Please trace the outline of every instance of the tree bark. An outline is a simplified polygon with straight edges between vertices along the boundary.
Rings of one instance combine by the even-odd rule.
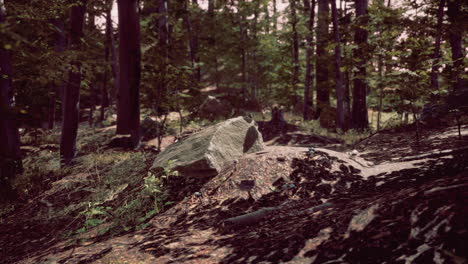
[[[197,35],[199,32],[199,26],[197,22],[193,20],[191,20],[192,30],[192,34],[190,39],[191,53],[192,62],[194,66],[196,79],[199,83],[201,80],[201,69],[199,65],[199,60],[200,62],[198,51],[199,53],[199,41]],[[196,7],[198,8],[198,1],[196,0],[192,0],[192,4]]]
[[[109,76],[108,65],[112,64],[110,55],[113,48],[113,30],[111,13],[112,7],[112,0],[106,0],[106,23],[105,34],[106,38],[105,53],[105,58],[106,66],[104,72],[103,82],[101,88],[101,101],[100,122],[104,121],[105,117],[105,109],[110,106],[109,99],[109,95],[107,87],[109,78],[107,77]],[[117,81],[114,74],[114,85]]]
[[[463,39],[465,29],[464,25],[466,25],[466,18],[463,13],[461,6],[463,1],[453,0],[448,0],[448,8],[447,12],[448,18],[450,22],[449,34],[449,38],[451,47],[453,65],[452,69],[453,75],[453,91],[459,91],[463,89],[467,89],[465,85],[466,80],[462,77],[465,70],[463,63],[464,56]]]
[[[368,18],[367,14],[368,0],[355,0],[357,26],[354,39],[358,47],[354,51],[355,64],[358,71],[354,79],[352,118],[352,127],[360,130],[368,129],[368,116],[366,100],[367,90],[366,85],[366,58],[367,56],[366,51],[368,33],[365,27],[367,24]]]
[[[66,85],[65,80],[55,80],[51,86],[51,96],[49,99],[49,120],[48,128],[53,130],[56,117],[56,108],[57,94],[63,99],[63,95]],[[65,25],[62,19],[55,19],[50,22],[55,26],[54,41],[54,50],[58,55],[66,50],[67,42],[65,31]]]
[[[341,42],[339,33],[339,29],[338,14],[336,6],[336,1],[332,0],[331,3],[332,14],[333,30],[335,42],[335,61],[336,83],[337,111],[337,128],[341,129],[342,131],[346,131],[348,128],[349,113],[345,112],[348,108],[345,104],[347,103],[345,99],[345,93],[343,85],[343,75],[341,71]]]
[[[329,43],[329,28],[330,20],[329,11],[328,0],[318,0],[318,12],[317,33],[316,66],[316,77],[317,97],[316,114],[316,118],[318,118],[323,108],[329,107],[330,103],[329,96],[330,92],[329,85],[329,70],[328,68],[330,57],[326,48]]]
[[[117,134],[131,134],[133,148],[139,144],[140,138],[139,128],[140,122],[139,87],[140,83],[141,63],[140,36],[140,28],[138,0],[118,0],[119,30],[120,41],[119,50],[119,65],[120,83],[118,101],[117,130]]]
[[[22,162],[20,148],[20,139],[17,124],[14,117],[8,114],[9,111],[15,104],[14,92],[12,84],[12,65],[10,52],[2,45],[0,45],[0,130],[0,200],[11,200],[15,198],[15,193],[11,187],[11,180],[18,174],[22,172]],[[6,13],[3,1],[0,1],[0,25],[2,27],[5,22]]]
[[[293,68],[292,85],[293,105],[296,105],[298,103],[296,99],[297,95],[296,96],[297,90],[297,85],[299,81],[299,73],[300,69],[299,60],[299,38],[297,30],[297,25],[298,21],[296,11],[296,0],[290,0],[291,17],[291,21],[293,36],[293,64],[294,62]]]
[[[378,60],[378,64],[379,84],[379,103],[378,107],[377,124],[377,131],[380,131],[381,117],[383,105],[383,81],[384,77],[383,70],[383,60],[382,55],[379,55]]]
[[[304,94],[303,113],[303,117],[304,121],[310,120],[312,118],[309,114],[309,107],[313,108],[313,93],[311,87],[312,81],[313,79],[311,75],[312,73],[312,63],[311,58],[314,50],[313,41],[313,30],[315,15],[315,7],[316,1],[312,0],[312,6],[308,0],[304,0],[305,14],[309,16],[308,25],[308,33],[306,39],[307,43],[306,56],[306,62],[305,81]]]
[[[263,9],[264,9],[266,25],[265,30],[265,32],[268,36],[270,33],[271,22],[270,19],[271,21],[269,10],[269,3],[268,1],[265,5],[264,3]]]
[[[239,0],[239,8],[238,10],[239,16],[240,38],[240,42],[241,58],[242,62],[241,66],[242,78],[242,90],[243,102],[246,102],[247,96],[247,87],[246,62],[247,58],[246,57],[246,30],[244,25],[245,19],[246,21],[245,16],[243,13],[244,12],[243,8],[244,0]]]
[[[440,57],[441,38],[442,32],[443,15],[444,13],[445,0],[440,0],[437,13],[437,28],[436,32],[434,48],[433,61],[433,65],[432,65],[430,77],[431,77],[431,90],[435,91],[439,89],[438,76],[438,71],[439,67],[438,65]]]
[[[275,34],[278,30],[277,15],[277,0],[273,0],[273,18],[274,32]]]
[[[61,137],[61,143],[60,147],[61,161],[61,165],[69,165],[72,161],[76,154],[76,141],[79,118],[79,103],[80,95],[81,73],[81,63],[78,61],[72,61],[71,64],[72,68],[69,73],[69,82],[64,91],[63,106],[63,119]],[[81,39],[83,36],[83,30],[84,18],[86,7],[86,0],[77,0],[71,8],[70,17],[71,15],[70,50],[77,52],[81,49]]]
[[[162,59],[162,63],[159,70],[163,72],[165,77],[169,61],[169,34],[167,14],[167,0],[157,0],[156,5],[156,11],[158,15],[157,22],[157,28],[159,49],[158,50]],[[154,105],[157,115],[159,115],[167,111],[161,107],[162,101],[166,94],[167,90],[167,84],[166,80],[160,80],[156,85],[156,96]],[[191,63],[194,63],[193,59]]]
[[[96,72],[96,68],[92,65],[91,67],[91,71],[94,75],[92,79],[91,78],[91,83],[89,87],[90,89],[90,94],[89,103],[90,101],[89,110],[89,115],[88,117],[89,127],[92,127],[94,124],[94,112],[96,108],[97,96],[98,98],[97,80],[95,72]],[[93,35],[96,30],[95,23],[94,4],[95,3],[91,2],[87,4],[87,10],[88,18],[87,25],[88,33],[89,35]]]

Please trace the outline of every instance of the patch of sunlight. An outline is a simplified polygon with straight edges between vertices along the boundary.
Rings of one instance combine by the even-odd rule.
[[[359,232],[365,229],[368,224],[370,224],[377,215],[375,213],[379,206],[376,204],[368,208],[361,211],[356,215],[353,217],[348,227],[348,229],[345,235],[345,239],[349,237],[351,231],[355,231]]]

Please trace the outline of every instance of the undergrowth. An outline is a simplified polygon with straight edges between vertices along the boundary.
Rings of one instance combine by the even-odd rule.
[[[70,222],[68,229],[73,229],[63,236],[72,244],[83,242],[105,235],[113,235],[130,230],[143,228],[147,226],[150,219],[170,205],[166,184],[169,177],[177,177],[175,172],[166,170],[155,172],[150,172],[150,168],[155,157],[154,153],[146,150],[128,151],[109,149],[105,145],[115,133],[115,129],[109,128],[80,128],[77,143],[79,151],[73,166],[61,168],[58,150],[59,138],[56,134],[46,134],[46,139],[39,137],[28,147],[28,154],[24,159],[24,173],[15,179],[14,186],[24,201],[32,201],[36,213],[30,220],[40,223],[62,222],[66,221]],[[0,221],[15,209],[15,205],[2,207],[0,214]],[[45,144],[57,146],[56,148],[50,147],[44,148]]]

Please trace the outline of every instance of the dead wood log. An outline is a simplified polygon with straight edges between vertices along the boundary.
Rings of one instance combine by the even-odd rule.
[[[226,219],[224,222],[225,225],[230,226],[245,226],[254,224],[262,221],[267,218],[273,213],[277,211],[285,208],[289,203],[287,201],[278,206],[274,207],[269,207],[263,208],[254,212],[249,213],[242,215]],[[305,213],[309,214],[332,206],[334,203],[325,203],[323,204],[308,208],[307,209],[287,214],[287,216],[293,216],[300,215]]]

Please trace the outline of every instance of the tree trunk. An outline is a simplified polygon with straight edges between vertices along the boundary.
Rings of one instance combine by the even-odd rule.
[[[92,78],[90,86],[89,85],[90,90],[90,94],[89,103],[90,101],[89,110],[89,115],[88,117],[89,127],[92,127],[94,124],[94,111],[95,111],[98,94],[97,84],[97,77],[96,79],[97,74],[95,74],[96,70],[96,69],[93,64],[91,67],[91,71],[94,76]],[[87,6],[88,21],[87,26],[89,35],[93,35],[96,30],[95,24],[94,3],[90,2]]]
[[[312,0],[312,7],[310,4],[309,0],[304,0],[305,14],[306,16],[309,15],[308,28],[308,33],[306,39],[307,43],[306,56],[306,62],[305,83],[304,94],[303,113],[303,117],[304,121],[310,120],[312,118],[309,114],[309,107],[313,109],[313,93],[311,89],[311,84],[313,79],[311,75],[312,73],[312,63],[311,58],[314,50],[313,41],[313,29],[315,13],[315,5],[316,1]]]
[[[444,9],[445,4],[445,0],[440,0],[439,7],[438,5],[437,20],[437,29],[435,39],[435,41],[433,59],[433,65],[432,65],[430,77],[431,77],[431,90],[435,91],[439,89],[438,76],[438,71],[439,67],[438,65],[440,57],[440,50],[441,42],[442,28]]]
[[[111,65],[111,60],[110,55],[113,43],[113,30],[111,13],[112,7],[112,0],[106,0],[106,25],[105,34],[106,38],[105,53],[105,58],[106,66],[104,70],[103,82],[101,88],[101,101],[100,122],[104,121],[105,117],[105,110],[109,105],[109,96],[107,87],[109,78],[107,77],[109,76],[108,65]],[[114,78],[114,84],[117,82]]]
[[[352,127],[360,130],[368,129],[368,117],[366,99],[367,92],[366,91],[366,64],[367,56],[366,51],[368,33],[365,27],[367,25],[368,17],[367,12],[368,0],[355,0],[357,27],[355,31],[355,42],[358,47],[354,50],[354,57],[356,61],[355,65],[358,70],[357,74],[354,78],[352,118]]]
[[[381,117],[383,105],[383,77],[384,79],[383,70],[383,60],[382,55],[379,55],[378,59],[378,63],[379,83],[379,103],[378,107],[377,124],[377,131],[380,131]]]
[[[264,3],[263,9],[264,9],[266,25],[265,30],[265,32],[268,36],[270,33],[271,22],[270,19],[271,21],[269,10],[269,3],[268,1],[265,5]]]
[[[140,82],[141,64],[140,35],[140,28],[138,0],[118,0],[119,30],[120,41],[119,50],[119,63],[120,83],[118,101],[117,130],[117,134],[131,134],[133,146],[135,147],[139,144],[140,136],[139,130],[140,120],[139,89]]]
[[[297,23],[298,21],[296,11],[296,0],[290,0],[291,16],[291,20],[293,36],[293,61],[294,65],[293,67],[292,86],[293,104],[294,106],[298,103],[296,99],[297,95],[296,96],[297,90],[297,85],[299,81],[299,72],[300,68],[299,61],[299,38],[297,30]]]
[[[216,34],[211,34],[209,38],[208,42],[211,48],[210,50],[213,52],[212,58],[214,61],[214,72],[215,70],[214,76],[215,86],[218,90],[219,84],[219,74],[218,70],[219,66],[218,58],[216,53],[217,47]],[[209,22],[208,20],[209,27],[209,31],[212,32],[216,32],[217,28],[216,27],[215,6],[215,0],[209,0],[208,3],[208,14]]]
[[[254,6],[254,17],[252,27],[252,37],[254,44],[252,47],[251,56],[251,61],[252,61],[250,70],[248,71],[252,74],[250,74],[250,83],[251,91],[250,98],[253,102],[256,98],[257,88],[257,57],[256,52],[258,24],[259,8],[259,4],[261,4],[257,1]]]
[[[11,180],[18,174],[22,172],[22,163],[20,147],[20,139],[16,121],[14,117],[8,115],[10,108],[14,106],[15,102],[14,93],[12,85],[12,67],[11,56],[9,50],[5,49],[3,45],[0,45],[0,76],[2,76],[0,79],[0,113],[2,117],[0,119],[0,200],[11,200],[15,198],[15,193],[11,187]],[[6,13],[2,0],[0,1],[0,26],[4,26]]]
[[[275,34],[278,30],[277,15],[277,0],[273,0],[273,16],[274,32]]]
[[[166,74],[169,61],[169,34],[167,14],[167,0],[159,0],[156,2],[157,22],[158,40],[160,56],[163,62],[159,70],[163,72],[163,76],[167,75]],[[161,107],[162,101],[165,97],[167,90],[167,81],[164,79],[159,81],[156,85],[156,96],[154,106],[157,115],[159,115],[166,111],[166,110]],[[191,63],[194,63],[193,59]]]
[[[326,48],[329,43],[329,31],[328,31],[330,22],[328,0],[318,0],[318,12],[317,33],[316,68],[316,79],[317,95],[316,118],[318,118],[323,108],[329,107],[330,103],[329,96],[330,92],[329,85],[329,70],[328,68],[330,57]]]
[[[244,10],[243,9],[244,0],[240,0],[239,5],[239,11],[238,9],[239,16],[240,38],[241,59],[242,59],[241,69],[242,75],[242,90],[243,102],[246,102],[247,96],[247,86],[246,65],[246,34],[246,30],[244,26],[245,19],[245,15],[243,15]]]
[[[465,69],[463,63],[464,57],[463,50],[463,38],[465,29],[464,27],[466,19],[462,10],[461,9],[462,1],[456,0],[448,0],[448,8],[447,12],[450,23],[449,36],[452,54],[453,68],[452,66],[453,78],[453,91],[459,91],[463,89],[467,89],[465,86],[465,79],[463,78],[463,74]]]
[[[76,154],[76,141],[79,118],[79,102],[81,78],[81,63],[78,61],[72,61],[71,64],[72,68],[69,73],[69,82],[64,91],[63,106],[63,120],[61,136],[60,155],[61,153],[61,164],[66,165],[70,164]],[[81,40],[83,36],[83,30],[84,18],[86,7],[86,0],[78,0],[71,8],[71,15],[70,50],[77,52],[81,49]]]
[[[197,22],[195,21],[194,23],[195,18],[194,20],[191,20],[192,30],[192,34],[190,39],[191,53],[192,62],[195,68],[195,76],[197,81],[200,82],[201,80],[201,70],[199,65],[199,56],[198,52],[199,48],[199,41],[197,35],[198,33],[199,35],[199,26]],[[192,4],[198,8],[198,1],[196,0],[192,0]]]
[[[117,54],[116,41],[114,35],[114,33],[112,23],[112,17],[110,16],[109,15],[110,19],[108,22],[106,19],[106,23],[110,23],[111,34],[109,39],[110,43],[109,49],[110,47],[111,63],[112,71],[114,83],[114,90],[115,91],[111,92],[111,96],[109,99],[109,105],[113,105],[112,100],[113,100],[118,103],[118,99],[117,99],[119,88],[120,90],[120,82],[119,63],[119,59]]]
[[[336,83],[337,113],[337,127],[343,131],[347,131],[348,127],[349,114],[346,112],[347,106],[345,106],[346,101],[344,100],[345,96],[345,93],[343,85],[343,75],[341,71],[341,42],[339,32],[338,14],[336,6],[336,1],[332,0],[331,2],[330,0],[332,12],[333,30],[335,42],[335,61]]]
[[[56,117],[56,103],[58,94],[63,100],[63,95],[66,85],[64,80],[56,80],[51,86],[51,95],[49,99],[49,121],[48,128],[53,130]],[[56,31],[55,31],[54,35],[54,51],[58,54],[63,52],[66,50],[67,42],[65,31],[65,25],[62,19],[55,19],[50,22],[54,25]]]

